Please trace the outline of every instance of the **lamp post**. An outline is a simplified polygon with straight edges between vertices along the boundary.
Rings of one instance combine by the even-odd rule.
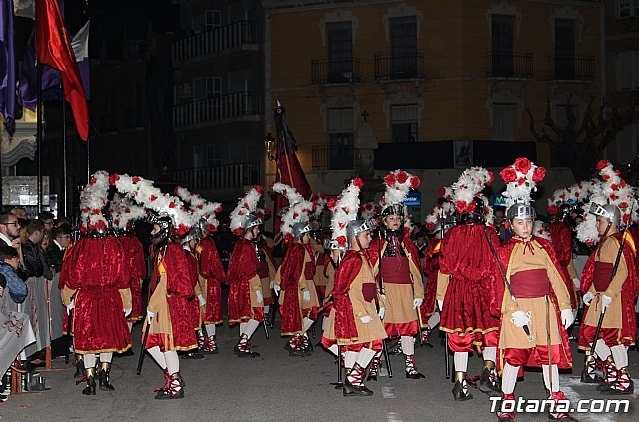
[[[271,161],[275,160],[276,156],[275,151],[275,138],[270,134],[272,133],[267,133],[267,134],[264,139],[264,145],[265,151],[267,155],[268,160]]]

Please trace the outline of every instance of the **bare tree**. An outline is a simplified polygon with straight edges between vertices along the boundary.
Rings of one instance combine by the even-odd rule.
[[[622,130],[625,126],[633,121],[633,113],[634,107],[629,107],[628,112],[620,113],[618,106],[612,107],[608,116],[605,112],[607,105],[605,98],[597,111],[593,110],[594,97],[591,98],[579,123],[574,112],[574,106],[569,95],[565,110],[567,123],[565,127],[559,127],[551,115],[550,99],[547,99],[547,107],[544,122],[544,126],[539,133],[535,126],[534,118],[529,109],[525,109],[530,119],[529,129],[531,133],[538,142],[549,145],[552,154],[558,154],[568,159],[570,168],[576,181],[589,179],[597,162],[603,158],[603,152],[610,143],[615,141],[617,133]],[[546,131],[546,126],[551,130],[550,135]]]

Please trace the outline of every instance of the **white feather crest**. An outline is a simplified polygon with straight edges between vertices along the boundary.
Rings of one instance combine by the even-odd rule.
[[[492,182],[493,178],[493,173],[482,167],[475,166],[464,170],[456,182],[452,184],[452,200],[459,212],[463,213],[467,211],[467,207],[473,202],[473,198],[481,196],[480,193],[486,186]]]
[[[190,206],[190,211],[193,215],[196,222],[203,218],[206,220],[207,224],[212,225],[216,230],[219,225],[219,222],[216,217],[216,214],[222,211],[221,203],[217,202],[210,202],[199,195],[191,192],[187,189],[183,187],[177,187],[176,192],[178,196]]]
[[[144,218],[147,216],[146,210],[142,207],[136,204],[128,197],[121,197],[120,195],[116,194],[111,202],[113,222],[114,227],[121,230],[126,229],[129,222]]]
[[[345,247],[347,245],[346,228],[349,222],[357,219],[360,201],[359,196],[360,190],[363,185],[361,179],[356,178],[351,180],[348,187],[344,189],[331,209],[333,214],[331,220],[332,240],[336,241],[338,245]]]
[[[506,208],[508,208],[516,203],[530,205],[531,199],[531,194],[537,190],[536,183],[542,180],[545,176],[545,169],[536,165],[526,157],[521,157],[516,159],[512,165],[508,166],[501,171],[500,175],[506,184],[506,190],[503,194],[505,201]]]
[[[292,228],[294,224],[301,222],[307,222],[313,205],[312,202],[305,200],[301,194],[293,187],[279,182],[273,184],[272,189],[275,192],[281,194],[286,197],[289,203],[289,207],[288,208],[281,217],[282,223],[280,227],[280,232],[286,237],[290,239],[292,236]]]
[[[403,205],[411,188],[416,189],[421,183],[419,177],[413,175],[403,170],[390,171],[384,178],[385,192],[379,204],[383,207],[398,204]]]
[[[106,206],[109,187],[109,174],[105,171],[101,170],[94,173],[80,195],[80,205],[81,227],[87,230],[92,230],[97,229],[102,230],[107,228],[108,224],[102,212],[102,208]]]
[[[534,236],[543,238],[552,242],[549,231],[545,224],[540,220],[535,220],[533,225],[533,229],[532,233]]]
[[[257,185],[247,192],[244,197],[240,198],[236,207],[230,214],[230,229],[235,232],[242,227],[242,223],[247,216],[255,211],[262,194],[262,186]]]

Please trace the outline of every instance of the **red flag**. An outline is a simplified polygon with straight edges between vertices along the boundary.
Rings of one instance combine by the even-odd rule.
[[[288,126],[285,114],[285,109],[278,102],[278,106],[275,110],[275,117],[277,133],[277,171],[275,181],[283,183],[293,187],[306,199],[309,199],[311,195],[311,189],[295,152],[297,148],[295,139],[292,132]],[[274,225],[273,229],[275,234],[279,233],[281,222],[279,215],[280,210],[288,206],[288,202],[283,195],[277,195],[275,199],[274,214]]]
[[[78,66],[69,40],[57,0],[40,0],[36,2],[36,53],[38,60],[42,63],[60,71],[63,85],[65,99],[70,103],[79,137],[84,141],[88,140],[89,124],[89,115],[88,108]]]

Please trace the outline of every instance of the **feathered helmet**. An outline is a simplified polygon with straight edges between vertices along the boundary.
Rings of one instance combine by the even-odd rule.
[[[381,213],[381,208],[375,201],[371,201],[360,205],[360,214],[362,219],[366,221],[366,220],[370,220],[374,219]]]
[[[359,207],[359,193],[364,184],[361,178],[354,178],[337,199],[333,198],[327,202],[328,207],[332,212],[331,226],[332,234],[331,238],[332,242],[332,249],[346,249],[350,244],[350,240],[363,231],[371,229],[365,220],[357,220],[357,215]]]
[[[589,199],[590,203],[589,213],[584,215],[584,219],[577,227],[577,238],[584,243],[591,244],[597,243],[599,239],[596,223],[596,216],[602,216],[617,225],[618,229],[622,229],[639,220],[636,212],[638,204],[635,195],[636,189],[619,177],[620,172],[614,169],[611,163],[607,160],[600,160],[596,166],[601,178],[597,183],[593,183],[593,189]]]
[[[175,235],[178,237],[182,237],[188,233],[191,227],[195,226],[196,220],[191,212],[189,212],[180,198],[161,192],[160,189],[154,186],[152,181],[136,176],[112,174],[110,177],[110,184],[116,187],[119,192],[123,193],[136,202],[152,212],[148,219],[150,223],[159,225],[162,231],[164,230],[168,222],[170,226],[167,235]]]
[[[136,204],[128,197],[123,197],[119,194],[115,194],[110,203],[110,211],[111,213],[113,226],[116,230],[125,231],[131,228],[131,223],[136,220],[147,218],[147,213],[144,208]]]
[[[328,200],[330,199],[330,196],[324,193],[317,193],[312,195],[310,200],[312,203],[312,207],[310,217],[312,219],[319,220],[322,214],[326,208]]]
[[[102,210],[107,204],[107,200],[109,188],[109,174],[105,171],[96,171],[90,178],[88,183],[82,191],[80,198],[80,232],[84,234],[90,233],[97,235],[101,235],[105,234],[109,227],[106,217],[103,214]]]
[[[219,222],[215,215],[223,210],[220,202],[210,202],[206,200],[199,195],[191,192],[187,189],[182,187],[176,187],[175,194],[190,206],[190,211],[197,222],[198,229],[203,235],[207,235],[216,231],[219,225]]]
[[[480,194],[482,190],[493,181],[493,173],[482,167],[475,166],[467,169],[460,175],[457,182],[453,183],[451,199],[460,218],[460,223],[473,223],[478,222],[490,224],[489,217],[491,209],[488,205],[487,199]]]
[[[286,197],[289,203],[289,207],[281,217],[282,223],[280,227],[280,231],[286,241],[290,241],[301,236],[302,234],[312,231],[309,222],[309,214],[313,206],[312,202],[306,200],[295,188],[285,184],[278,182],[272,184],[271,189],[275,192],[280,194]]]
[[[542,181],[545,176],[545,168],[537,166],[524,156],[516,159],[512,165],[508,166],[501,171],[500,175],[506,184],[506,190],[503,194],[507,210],[507,218],[510,222],[515,218],[535,220],[536,214],[535,210],[531,205],[531,194],[536,191],[536,183]]]
[[[254,214],[257,209],[257,205],[262,195],[262,187],[259,185],[254,186],[244,197],[240,198],[237,207],[230,213],[230,229],[238,236],[242,236],[249,228],[262,224],[262,219],[258,217]]]
[[[406,215],[404,204],[410,189],[417,189],[421,182],[419,178],[403,170],[395,170],[387,174],[384,178],[385,192],[380,202],[382,218],[389,215],[395,215],[399,216],[403,219]]]
[[[425,219],[425,224],[424,226],[428,234],[435,234],[443,229],[446,230],[454,225],[454,221],[452,217],[455,211],[455,206],[450,202],[446,201],[439,204],[428,213]]]

